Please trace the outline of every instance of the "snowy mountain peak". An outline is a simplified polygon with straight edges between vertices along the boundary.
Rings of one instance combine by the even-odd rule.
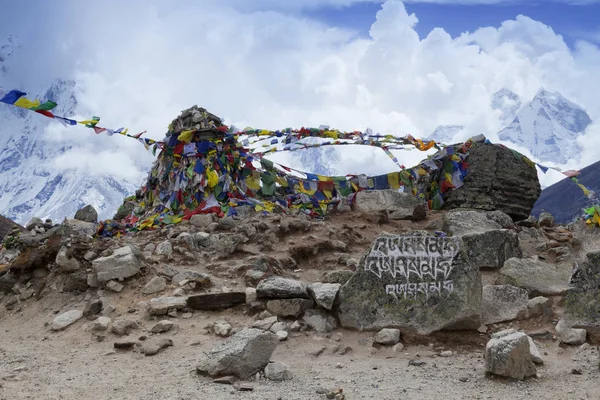
[[[492,95],[491,104],[491,109],[502,112],[500,117],[501,121],[506,123],[514,119],[518,110],[519,110],[522,104],[519,96],[515,93],[505,88],[504,88]]]
[[[429,135],[424,139],[429,140],[433,140],[437,142],[446,144],[450,144],[455,142],[455,136],[465,128],[459,125],[440,125]]]
[[[0,41],[0,74],[4,74],[8,72],[8,67],[5,62],[10,59],[21,47],[17,39],[11,35],[4,41]]]
[[[559,92],[551,92],[541,88],[532,100],[518,111],[511,123],[498,133],[500,140],[507,141],[529,149],[534,157],[541,162],[547,161],[565,164],[570,159],[577,155],[579,151],[576,138],[583,133],[591,122],[589,115],[578,105],[566,99]]]

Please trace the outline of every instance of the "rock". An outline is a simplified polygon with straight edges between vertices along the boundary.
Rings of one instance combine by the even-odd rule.
[[[541,212],[538,218],[538,225],[541,227],[550,227],[554,226],[554,219],[553,215],[547,212]]]
[[[167,240],[160,243],[156,246],[155,253],[156,254],[158,255],[171,256],[173,252],[173,249],[171,243]]]
[[[51,327],[52,331],[59,331],[64,329],[76,322],[83,317],[83,311],[79,310],[70,310],[56,317],[53,321]]]
[[[231,324],[227,323],[215,323],[213,326],[214,331],[216,335],[223,337],[225,337],[229,336],[232,330],[232,328]]]
[[[251,287],[247,287],[245,290],[246,299],[245,300],[246,304],[250,304],[256,301],[257,299],[256,289]]]
[[[510,229],[514,227],[514,223],[511,217],[503,212],[499,210],[495,210],[493,211],[489,211],[485,213],[486,217],[497,223],[504,229]]]
[[[451,357],[453,354],[453,352],[449,350],[445,350],[447,351],[443,351],[440,353],[440,357]]]
[[[337,283],[343,285],[351,278],[354,272],[350,270],[335,270],[327,273],[323,280],[326,283]]]
[[[481,233],[474,233],[461,236],[466,250],[473,263],[481,269],[498,269],[503,267],[505,260],[514,257],[521,257],[522,254],[517,233],[510,230],[501,229],[499,230],[493,230]]]
[[[213,214],[196,214],[191,217],[190,222],[194,227],[202,229],[207,227],[214,222],[215,222],[215,215]]]
[[[55,262],[59,267],[59,271],[63,273],[68,273],[78,271],[81,267],[80,262],[76,259],[72,257],[68,256],[68,249],[65,245],[59,251],[56,257]]]
[[[289,366],[283,363],[279,362],[269,362],[269,364],[265,367],[264,372],[266,378],[272,381],[282,381],[289,380],[293,379],[293,375],[289,368]]]
[[[421,202],[415,197],[408,193],[403,193],[392,190],[366,190],[358,192],[355,196],[353,208],[357,211],[367,214],[375,214],[381,212],[387,212],[390,219],[397,220],[404,219],[408,220],[412,219],[415,207],[421,205]]]
[[[92,330],[97,331],[104,331],[108,329],[110,325],[111,320],[107,317],[98,317],[97,319],[93,321],[92,326]]]
[[[509,258],[504,264],[496,281],[496,284],[508,284],[522,288],[528,291],[531,296],[538,296],[542,295],[547,296],[564,295],[570,286],[569,282],[572,271],[570,267],[562,264],[551,264],[532,258]]]
[[[131,350],[131,349],[139,344],[137,341],[131,340],[125,339],[127,340],[123,340],[117,341],[113,343],[113,347],[116,349],[127,350]]]
[[[530,348],[530,353],[532,361],[535,364],[541,365],[544,363],[538,348],[537,347],[535,343],[531,337],[527,336]]]
[[[261,320],[255,321],[252,325],[253,328],[255,328],[268,331],[277,321],[277,317],[273,316],[274,317],[269,317]]]
[[[92,267],[97,274],[97,278],[98,282],[106,282],[112,280],[131,277],[139,273],[142,263],[141,259],[138,256],[138,250],[133,248],[132,246],[125,246],[114,251],[112,255],[105,257],[100,257],[92,262]]]
[[[573,345],[580,345],[586,342],[587,333],[585,329],[580,329],[570,328],[566,329],[559,334],[559,340],[563,343]]]
[[[482,314],[483,324],[487,325],[505,321],[510,321],[516,319],[520,314],[522,315],[526,312],[529,299],[526,290],[508,285],[487,285],[483,287]]]
[[[179,310],[185,307],[187,303],[185,297],[160,297],[151,299],[149,303],[149,311],[151,315],[166,315],[171,309],[175,309]]]
[[[442,230],[452,236],[460,236],[477,233],[483,233],[502,229],[501,225],[493,219],[489,218],[485,212],[468,210],[453,210],[453,211],[446,213],[443,218]]]
[[[213,383],[222,384],[232,385],[233,384],[236,382],[237,378],[233,376],[223,376],[225,377],[220,377],[215,379],[212,381]]]
[[[150,340],[143,343],[140,351],[147,356],[155,355],[162,350],[167,347],[173,346],[173,342],[171,339],[161,338],[162,339]]]
[[[34,217],[25,225],[25,229],[28,231],[30,231],[38,227],[43,227],[44,223],[43,222],[40,218],[36,217]]]
[[[522,380],[528,377],[535,376],[537,372],[531,358],[530,342],[527,335],[521,332],[518,332],[513,329],[509,329],[493,334],[486,346],[485,357],[485,364],[487,372],[497,375]]]
[[[276,332],[276,336],[277,335],[279,341],[283,341],[287,340],[288,336],[288,332],[284,330],[280,330]]]
[[[284,322],[277,322],[273,324],[269,330],[274,333],[277,333],[278,331],[287,330],[287,324]]]
[[[92,223],[96,223],[98,219],[98,214],[94,207],[91,205],[87,205],[77,211],[74,217],[74,219],[86,222]]]
[[[337,328],[337,322],[335,318],[329,315],[320,310],[312,309],[307,309],[301,319],[310,327],[317,332],[323,333],[326,332],[330,332]]]
[[[204,354],[202,359],[197,367],[198,374],[213,376],[224,375],[233,375],[245,379],[264,369],[269,362],[279,340],[275,334],[258,329],[246,328],[226,340],[215,348]]]
[[[338,293],[341,286],[341,284],[337,283],[313,283],[308,285],[308,291],[310,295],[315,301],[318,305],[328,310],[332,309]]]
[[[479,269],[470,262],[460,238],[444,237],[440,238],[422,233],[396,236],[381,236],[375,240],[368,254],[361,259],[361,263],[352,277],[339,291],[339,318],[343,327],[361,330],[378,330],[391,326],[408,332],[426,335],[438,330],[447,329],[477,329],[481,323],[481,281]]]
[[[83,315],[86,317],[92,317],[98,314],[102,311],[103,305],[102,301],[99,299],[98,299],[91,301],[87,302],[85,306],[84,305]]]
[[[256,289],[258,298],[272,298],[277,299],[300,298],[309,298],[305,284],[296,280],[283,278],[275,276],[271,276],[271,277],[261,280],[258,284]]]
[[[565,316],[571,321],[574,328],[579,328],[584,329],[592,336],[600,336],[600,251],[586,253],[586,258],[584,262],[577,264],[570,281],[571,288],[566,292],[564,301],[565,307]]]
[[[511,149],[490,143],[474,142],[465,161],[469,164],[468,172],[460,189],[449,191],[445,197],[444,207],[448,209],[459,208],[468,208],[484,210],[499,210],[507,214],[515,221],[525,220],[530,215],[534,204],[541,193],[541,189],[535,165],[526,162],[522,156],[517,157]],[[458,146],[451,146],[457,151]]]
[[[206,274],[195,271],[186,270],[173,276],[172,280],[172,284],[177,286],[181,285],[184,281],[191,282],[195,282],[197,289],[203,289],[208,288],[212,285],[212,281],[210,276]]]
[[[553,315],[552,306],[552,300],[542,296],[538,296],[528,301],[527,307],[530,316],[538,316],[542,315],[551,316]]]
[[[120,283],[113,280],[106,282],[106,288],[114,292],[120,293],[124,288],[124,285],[120,284]]]
[[[400,340],[400,330],[398,329],[385,328],[377,332],[374,339],[376,343],[384,345],[393,345],[397,344]]]
[[[279,299],[269,300],[267,303],[267,311],[274,315],[281,317],[298,317],[306,310],[313,307],[314,303],[312,300],[299,298],[295,298],[293,299]]]
[[[113,333],[120,336],[127,335],[133,330],[138,329],[139,326],[136,320],[118,319],[120,320],[115,320],[112,324],[112,329],[111,329]]]
[[[227,293],[210,293],[194,295],[187,297],[187,307],[197,310],[221,310],[234,307],[246,303],[246,292],[229,292]]]
[[[143,295],[144,294],[152,294],[160,292],[166,289],[167,285],[165,278],[161,277],[155,276],[146,284],[142,290]]]
[[[117,212],[113,217],[114,220],[119,221],[123,220],[123,219],[132,214],[133,210],[136,208],[137,204],[133,201],[125,201],[119,208]]]
[[[151,332],[154,333],[163,333],[168,331],[172,328],[174,324],[172,321],[168,320],[161,320],[151,328]]]

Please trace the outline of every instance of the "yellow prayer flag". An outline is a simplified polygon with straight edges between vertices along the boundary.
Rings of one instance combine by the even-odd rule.
[[[13,104],[16,106],[28,109],[31,108],[37,107],[40,105],[40,101],[37,99],[33,101],[31,101],[25,97],[21,97]]]
[[[388,183],[389,184],[391,188],[396,189],[400,188],[399,177],[399,176],[398,172],[392,172],[394,173],[390,173],[387,175]]]
[[[195,131],[193,130],[183,130],[178,137],[178,139],[180,142],[189,143],[191,140]]]

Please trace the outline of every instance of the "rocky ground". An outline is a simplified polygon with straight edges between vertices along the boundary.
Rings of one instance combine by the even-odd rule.
[[[434,332],[428,335],[364,332],[339,328],[334,302],[338,288],[351,276],[374,241],[381,233],[400,234],[421,230],[459,235],[463,225],[444,226],[452,219],[444,212],[430,213],[423,220],[390,220],[388,213],[345,212],[319,220],[274,216],[256,216],[241,220],[219,220],[204,215],[176,226],[110,239],[92,239],[93,223],[73,219],[62,225],[34,223],[17,241],[22,244],[3,250],[0,283],[0,399],[187,399],[200,398],[293,399],[393,399],[409,397],[428,399],[498,399],[509,398],[600,399],[598,353],[594,331],[574,329],[564,321],[565,295],[574,266],[589,252],[600,249],[600,235],[579,225],[558,228],[549,221],[527,221],[504,229],[507,243],[518,237],[517,248],[504,251],[513,258],[499,260],[497,267],[482,269],[484,324],[478,330]],[[486,373],[485,351],[493,333],[512,327],[533,337],[543,361],[528,380],[516,380]],[[231,340],[250,330],[264,341],[254,347],[247,345],[229,368],[245,368],[262,357],[275,363],[243,377],[227,378],[225,383],[214,382],[220,375],[234,375],[219,364],[225,374],[197,371],[215,346],[237,347]],[[264,288],[268,276],[280,276],[303,285],[299,292],[286,281],[272,290]],[[314,282],[329,282],[334,295],[314,296]],[[493,309],[509,292],[514,294],[510,303]],[[548,279],[531,279],[541,267]],[[226,294],[224,300],[208,294]]]

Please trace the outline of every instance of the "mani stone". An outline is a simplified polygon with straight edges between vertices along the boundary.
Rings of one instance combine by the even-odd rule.
[[[360,264],[352,277],[339,291],[339,319],[343,327],[361,330],[379,330],[387,327],[400,329],[402,332],[426,335],[442,329],[477,329],[481,324],[481,312],[482,290],[479,268],[472,264],[464,249],[462,239],[454,237],[437,237],[423,233],[417,234],[413,233],[399,236],[381,236],[376,239],[367,255],[362,257]]]
[[[585,329],[588,335],[597,338],[600,334],[600,251],[596,251],[587,253],[585,261],[577,265],[569,282],[572,287],[566,293],[564,302],[565,308],[565,312],[564,316],[570,323],[573,328]]]

